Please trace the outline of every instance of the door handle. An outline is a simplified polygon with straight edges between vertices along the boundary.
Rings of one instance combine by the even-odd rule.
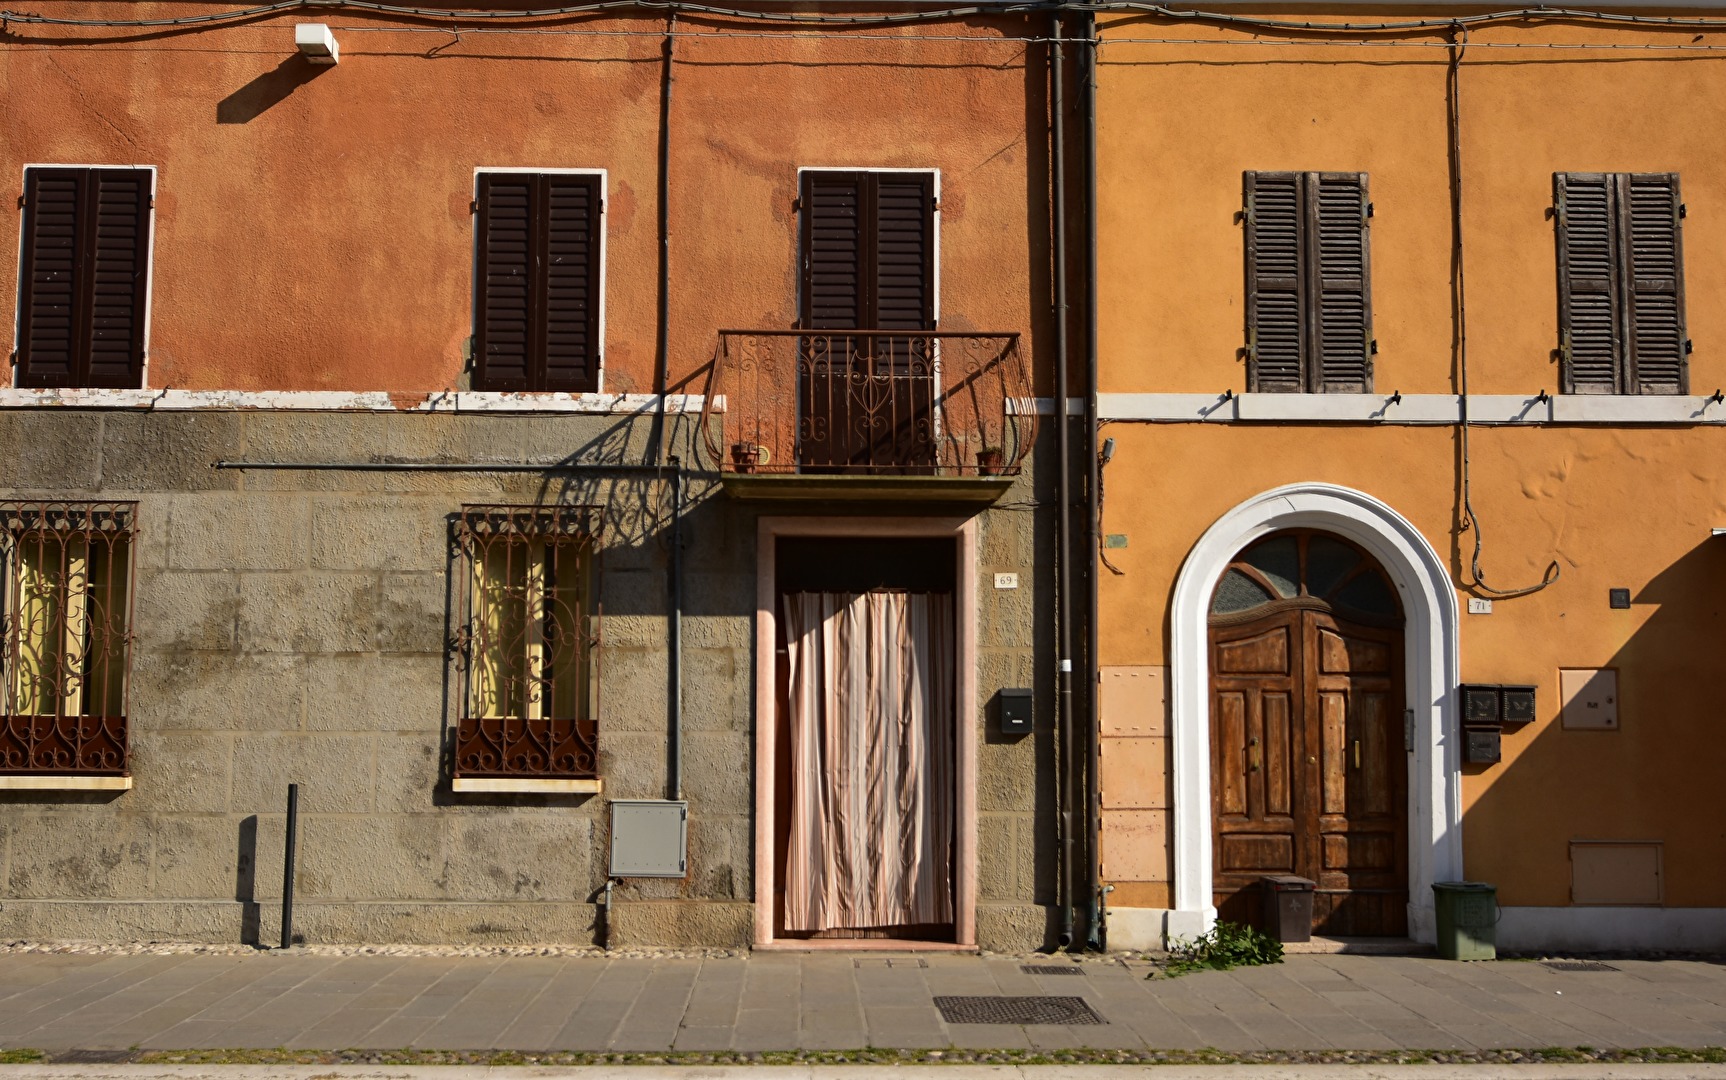
[[[1361,766],[1361,741],[1357,739],[1353,741],[1353,760],[1354,768],[1358,770]]]
[[[1261,767],[1261,753],[1256,750],[1259,744],[1259,739],[1256,737],[1251,737],[1248,743],[1248,767],[1249,771],[1258,771]]]

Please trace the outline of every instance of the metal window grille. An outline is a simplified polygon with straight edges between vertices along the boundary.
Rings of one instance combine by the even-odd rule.
[[[461,675],[461,714],[454,747],[453,775],[459,778],[590,778],[596,775],[597,672],[599,608],[593,598],[598,569],[598,511],[590,506],[529,507],[477,506],[463,508],[456,522],[454,535],[463,586],[462,618],[453,643]]]
[[[0,702],[0,774],[126,774],[128,767],[127,704],[136,503],[0,502]]]

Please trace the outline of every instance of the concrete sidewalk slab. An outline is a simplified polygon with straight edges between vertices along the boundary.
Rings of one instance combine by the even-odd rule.
[[[1420,957],[1335,954],[1294,955],[1281,965],[1147,979],[1145,965],[1102,958],[1039,958],[1029,963],[1070,965],[1075,975],[1026,974],[1019,958],[935,954],[901,965],[882,965],[882,956],[814,953],[704,959],[510,956],[416,958],[288,952],[227,956],[77,956],[22,952],[0,953],[0,1046],[48,1051],[243,1049],[629,1052],[907,1049],[1092,1050],[1219,1050],[1234,1053],[1528,1050],[1547,1046],[1617,1048],[1726,1046],[1726,963],[1692,960],[1614,962],[1611,970],[1559,971],[1535,962],[1456,963]],[[1106,1022],[1095,1025],[947,1023],[933,1002],[940,995],[1079,997]]]

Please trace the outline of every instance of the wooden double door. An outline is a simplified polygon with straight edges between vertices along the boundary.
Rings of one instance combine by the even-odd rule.
[[[1249,565],[1235,571],[1273,586],[1263,603],[1219,615],[1214,605],[1211,626],[1213,859],[1214,902],[1224,920],[1262,926],[1263,876],[1294,874],[1315,881],[1314,933],[1341,936],[1405,936],[1408,895],[1406,764],[1401,626],[1391,590],[1374,563],[1362,562],[1354,575],[1379,574],[1378,586],[1333,589],[1355,599],[1367,594],[1389,599],[1350,619],[1348,606],[1309,592],[1305,574],[1309,537],[1299,536],[1291,574],[1253,575]]]

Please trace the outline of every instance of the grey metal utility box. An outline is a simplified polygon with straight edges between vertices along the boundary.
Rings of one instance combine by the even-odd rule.
[[[643,877],[682,878],[687,875],[687,803],[683,801],[657,800],[611,800],[611,841],[609,876],[614,878]]]

